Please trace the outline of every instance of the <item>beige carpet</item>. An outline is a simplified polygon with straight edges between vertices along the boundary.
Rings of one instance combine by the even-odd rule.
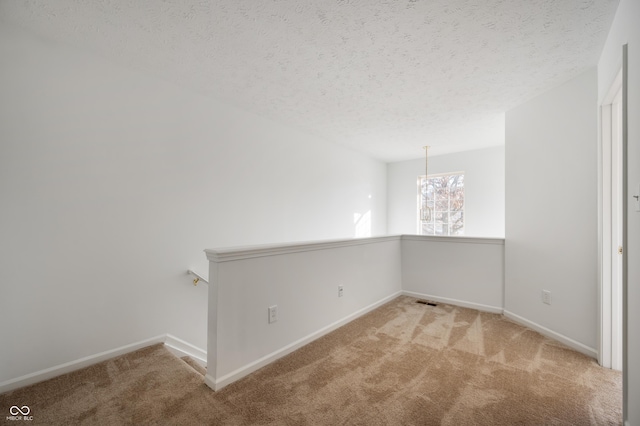
[[[436,307],[419,304],[413,298],[401,297],[218,392],[213,392],[203,384],[203,376],[159,344],[94,366],[0,396],[0,407],[4,424],[91,425],[145,424],[197,425],[201,424],[244,425],[621,425],[621,374],[598,366],[595,361],[497,315],[441,304]],[[4,420],[12,405],[30,406],[33,421],[27,423]]]

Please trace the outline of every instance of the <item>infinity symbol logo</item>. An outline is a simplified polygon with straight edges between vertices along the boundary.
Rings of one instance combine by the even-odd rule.
[[[19,407],[15,405],[10,408],[10,414],[15,416],[16,415],[20,414],[24,416],[28,415],[30,413],[30,409],[27,405],[20,407]]]

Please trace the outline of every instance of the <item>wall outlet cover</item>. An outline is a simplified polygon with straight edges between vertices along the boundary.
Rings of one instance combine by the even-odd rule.
[[[273,323],[277,321],[277,305],[273,305],[268,308],[268,320],[269,324]]]

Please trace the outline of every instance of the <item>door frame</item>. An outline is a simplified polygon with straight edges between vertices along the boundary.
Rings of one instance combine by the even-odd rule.
[[[623,73],[621,68],[600,107],[601,135],[598,150],[598,175],[599,186],[598,191],[599,217],[598,224],[599,260],[598,264],[599,292],[599,338],[598,363],[607,368],[622,369],[621,355],[623,335],[622,312],[622,304],[618,303],[623,291],[622,269],[616,283],[613,279],[616,274],[616,245],[623,246],[625,222],[622,217],[624,208],[618,212],[617,219],[613,217],[616,199],[613,192],[615,186],[614,169],[617,171],[621,187],[616,192],[624,200],[624,152],[623,129],[617,129],[615,121],[617,114],[622,114],[623,82]],[[616,241],[613,224],[621,220],[622,234],[621,239]],[[623,156],[621,167],[614,168],[616,152]],[[620,121],[624,117],[619,116]]]

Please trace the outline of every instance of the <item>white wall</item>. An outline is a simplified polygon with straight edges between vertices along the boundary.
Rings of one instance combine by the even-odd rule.
[[[505,254],[505,310],[577,342],[595,352],[597,332],[597,283],[596,279],[597,243],[597,166],[597,77],[595,68],[548,92],[507,112],[506,117],[506,231]],[[552,292],[552,305],[542,304],[541,292],[544,288]]]
[[[207,383],[216,390],[274,360],[399,294],[401,290],[401,261],[400,236],[278,246],[206,251],[211,263],[210,304],[219,308],[210,310]],[[268,324],[268,307],[277,305],[278,318],[275,323]],[[338,285],[343,285],[343,297],[338,297]]]
[[[504,239],[421,236],[413,235],[402,235],[402,288],[405,293],[414,296],[496,313],[503,313],[504,276]]]
[[[199,347],[206,348],[207,287],[203,285],[194,288],[185,270],[192,267],[205,274],[208,266],[202,249],[210,247],[299,240],[352,237],[355,232],[354,215],[371,211],[373,236],[386,233],[386,165],[364,156],[133,71],[122,69],[90,54],[44,40],[4,23],[0,24],[0,310],[0,382],[168,332]]]
[[[465,171],[465,236],[490,237],[504,237],[505,181],[504,146],[429,157],[429,174]],[[425,163],[424,158],[387,164],[388,232],[392,234],[417,234],[417,177],[424,174]]]
[[[629,191],[627,195],[628,205],[628,227],[627,238],[628,278],[627,310],[628,320],[628,344],[626,356],[628,362],[624,373],[627,390],[626,401],[626,425],[640,425],[640,389],[640,365],[637,361],[640,357],[640,261],[640,213],[635,211],[632,195],[637,195],[637,186],[640,181],[640,115],[640,26],[638,22],[640,15],[640,0],[621,0],[614,21],[598,64],[598,98],[601,102],[606,94],[622,64],[622,45],[628,42],[628,163],[628,174]]]

